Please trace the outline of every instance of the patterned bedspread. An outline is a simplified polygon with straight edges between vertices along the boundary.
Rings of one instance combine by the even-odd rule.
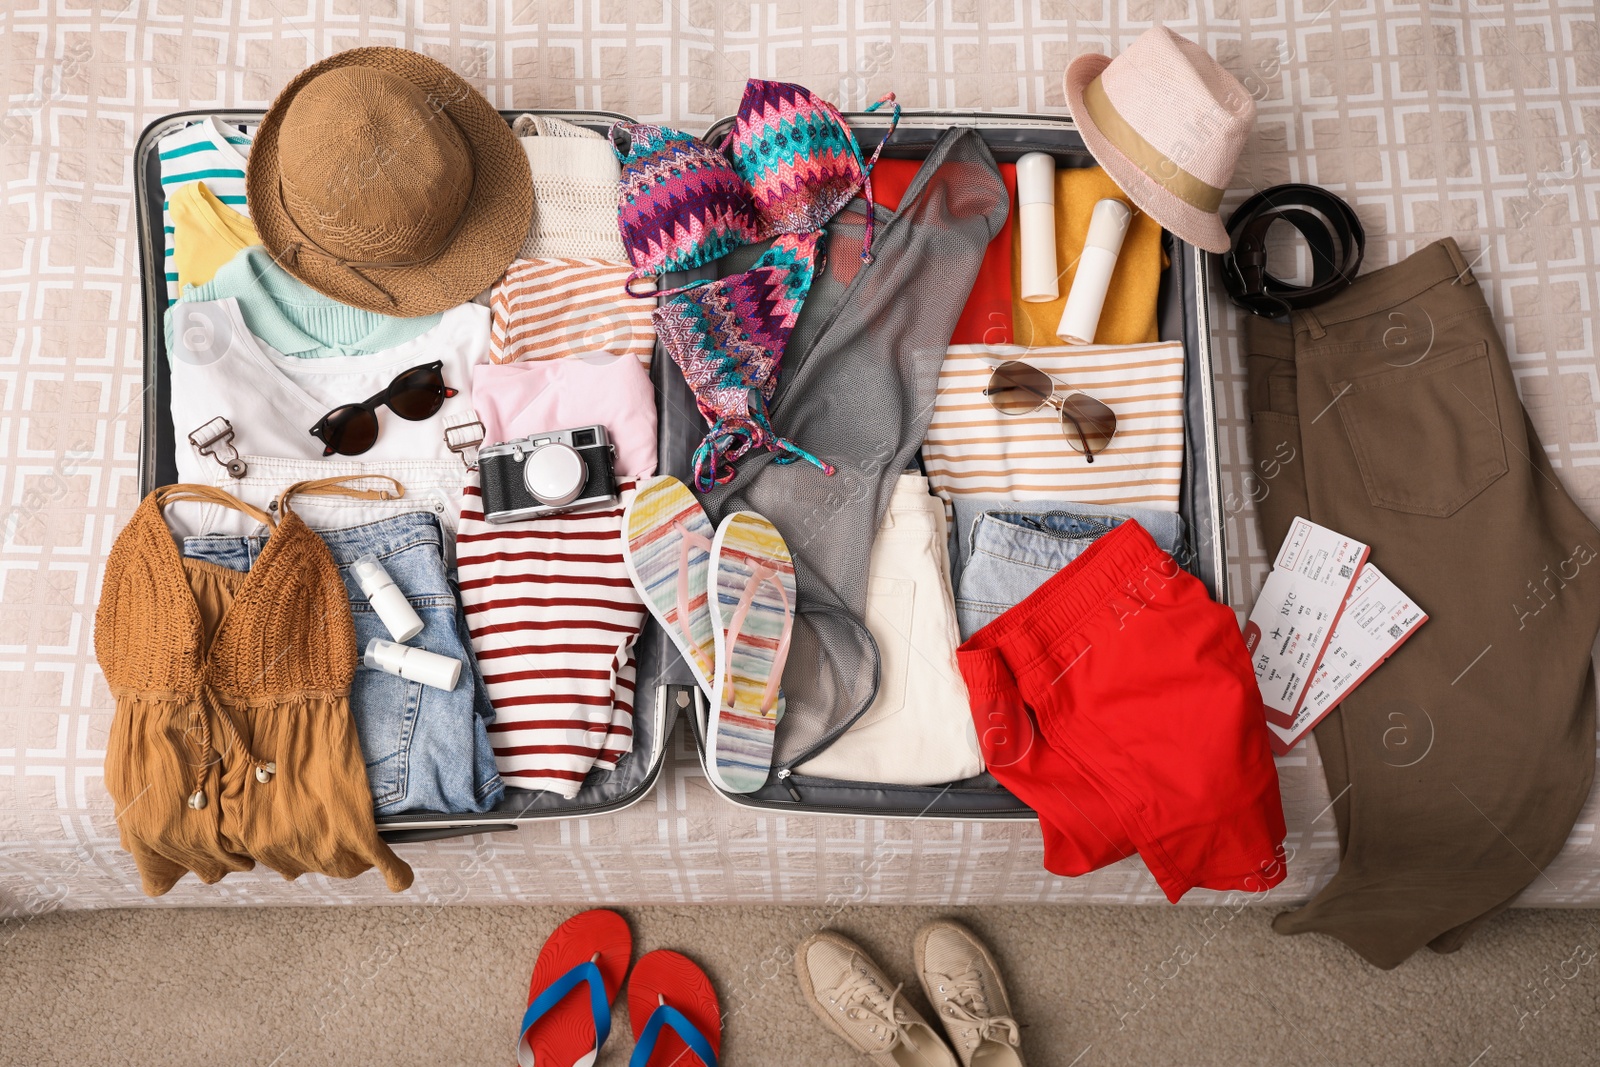
[[[132,147],[145,123],[188,108],[265,107],[279,86],[310,61],[360,43],[416,47],[463,71],[498,107],[601,108],[700,129],[733,110],[748,75],[798,80],[854,108],[892,88],[905,106],[1064,112],[1060,73],[1077,52],[1118,50],[1155,21],[1202,41],[1259,97],[1259,122],[1227,206],[1274,182],[1315,181],[1353,200],[1370,236],[1367,266],[1382,266],[1448,233],[1465,247],[1507,338],[1524,401],[1558,471],[1591,517],[1600,518],[1600,362],[1596,356],[1600,247],[1600,20],[1593,1],[1396,3],[1373,0],[793,0],[748,5],[685,0],[20,0],[0,15],[0,517],[0,912],[19,914],[142,902],[132,863],[120,850],[101,768],[112,707],[91,651],[93,610],[106,551],[136,502],[141,366]],[[655,794],[622,814],[538,825],[515,833],[402,846],[418,875],[414,892],[391,898],[375,873],[347,883],[311,876],[289,885],[270,872],[231,876],[216,888],[185,881],[163,905],[563,901],[678,902],[1159,902],[1162,894],[1136,860],[1073,881],[1044,874],[1036,826],[762,815],[732,807],[711,794],[681,733]],[[1218,407],[1235,606],[1249,603],[1269,559],[1254,518],[1236,312],[1218,303]],[[1313,744],[1280,762],[1295,859],[1275,902],[1307,897],[1336,867],[1336,833]],[[1563,855],[1530,885],[1524,904],[1600,904],[1600,805],[1593,797]]]

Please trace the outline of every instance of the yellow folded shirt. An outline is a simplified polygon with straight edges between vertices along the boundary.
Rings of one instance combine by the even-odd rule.
[[[1102,198],[1116,198],[1133,205],[1101,167],[1057,169],[1055,207],[1059,299],[1047,302],[1023,302],[1016,294],[1021,293],[1020,270],[1021,234],[1014,233],[1012,260],[1014,330],[1016,343],[1031,348],[1061,346],[1055,333],[1076,273],[1076,265],[1083,248],[1095,203]],[[1161,246],[1162,229],[1155,220],[1135,207],[1109,288],[1095,338],[1096,345],[1147,344],[1158,340],[1156,312],[1161,276],[1166,261]]]
[[[181,187],[169,197],[169,217],[174,228],[173,247],[180,295],[188,286],[204,284],[211,281],[219,268],[243,249],[261,242],[250,219],[222,202],[200,180]]]

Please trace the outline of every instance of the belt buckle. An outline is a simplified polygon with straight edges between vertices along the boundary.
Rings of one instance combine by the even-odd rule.
[[[1245,277],[1234,255],[1231,251],[1223,256],[1224,284],[1230,298],[1237,306],[1251,314],[1267,318],[1287,316],[1293,309],[1287,301],[1268,292],[1265,287],[1266,272],[1263,266],[1261,282],[1257,283]],[[1271,310],[1275,304],[1280,310]]]

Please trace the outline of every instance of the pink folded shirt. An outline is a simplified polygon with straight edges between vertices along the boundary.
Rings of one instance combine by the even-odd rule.
[[[605,426],[615,450],[615,473],[620,482],[652,476],[657,464],[657,423],[654,394],[647,371],[634,356],[600,352],[548,360],[502,364],[482,363],[473,367],[473,403],[489,444],[518,439],[532,434],[599,424]]]

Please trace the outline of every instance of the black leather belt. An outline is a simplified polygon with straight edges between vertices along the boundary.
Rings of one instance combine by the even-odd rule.
[[[1257,315],[1276,317],[1324,302],[1348,286],[1356,276],[1364,255],[1365,233],[1358,217],[1346,201],[1322,188],[1305,184],[1285,184],[1270,188],[1249,198],[1230,216],[1226,226],[1233,246],[1223,255],[1224,283],[1235,304]],[[1282,281],[1267,270],[1266,237],[1271,224],[1281,220],[1295,227],[1310,245],[1314,267],[1311,285],[1301,286]]]

